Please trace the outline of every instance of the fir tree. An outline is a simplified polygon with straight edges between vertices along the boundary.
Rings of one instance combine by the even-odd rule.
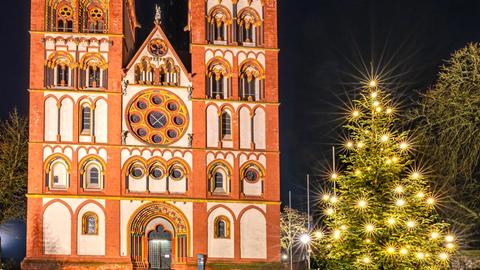
[[[325,254],[329,269],[447,269],[449,259],[456,248],[455,237],[449,230],[449,226],[441,220],[436,211],[437,199],[429,189],[427,178],[418,168],[412,157],[412,148],[407,132],[396,130],[396,121],[394,105],[388,94],[380,89],[374,80],[361,93],[360,98],[354,101],[354,108],[345,127],[350,137],[345,144],[346,152],[340,157],[345,170],[341,173],[334,173],[331,177],[335,183],[336,189],[323,196],[324,211],[326,216],[325,221],[328,230],[323,240],[327,248]]]

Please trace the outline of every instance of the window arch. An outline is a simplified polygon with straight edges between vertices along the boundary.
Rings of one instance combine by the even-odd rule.
[[[92,212],[86,212],[82,217],[82,234],[85,235],[98,235],[98,228],[99,220],[98,215]]]
[[[91,104],[87,103],[83,103],[81,106],[80,125],[80,134],[83,135],[92,135],[94,134],[93,130],[94,124],[94,112],[93,107]]]
[[[263,23],[258,13],[254,9],[247,7],[240,11],[237,20],[237,31],[238,41],[242,43],[242,45],[247,46],[255,46],[260,44],[263,30]]]
[[[80,0],[80,28],[82,32],[89,33],[106,33],[108,24],[107,4],[101,0]]]
[[[208,25],[207,30],[207,40],[212,43],[217,44],[227,44],[231,39],[230,35],[231,29],[232,17],[229,11],[226,7],[221,5],[217,5],[211,9],[208,15],[207,21]]]
[[[81,181],[83,189],[95,190],[99,190],[103,189],[104,185],[104,169],[105,167],[102,161],[94,157],[88,157],[82,162],[80,167],[81,169],[80,174],[81,172]]]
[[[47,31],[66,32],[73,32],[74,28],[74,21],[76,11],[74,3],[68,0],[49,0],[48,3],[46,24],[47,26]]]
[[[263,68],[256,62],[252,61],[248,61],[242,65],[240,69],[239,84],[239,95],[242,99],[252,101],[256,101],[264,99],[265,80],[264,79],[265,77]]]
[[[48,159],[45,165],[46,179],[46,184],[49,189],[56,190],[65,190],[69,188],[70,176],[70,166],[69,162],[64,159],[63,157],[59,156],[55,156]]]
[[[225,216],[219,216],[215,218],[214,223],[214,238],[221,239],[226,239],[230,238],[230,220]]]
[[[216,58],[218,59],[211,60],[208,66],[207,75],[207,97],[217,99],[226,99],[230,97],[230,91],[231,87],[230,83],[231,73],[230,65],[224,59]]]
[[[67,88],[73,86],[73,75],[75,64],[73,57],[69,54],[65,52],[57,52],[51,54],[48,58],[46,63],[45,70],[46,75],[45,82],[47,88],[58,87]]]
[[[169,179],[174,180],[181,180],[186,177],[187,173],[186,169],[182,164],[178,163],[173,163],[169,168]]]
[[[107,64],[104,58],[99,54],[95,53],[91,53],[84,56],[81,62],[80,69],[80,88],[100,89],[107,88],[108,79]]]
[[[146,172],[145,167],[142,162],[134,162],[130,167],[128,172],[130,177],[134,179],[141,179],[145,176]]]
[[[230,187],[231,171],[228,165],[223,162],[218,161],[209,166],[208,172],[209,182],[208,180],[209,185],[208,189],[211,194],[216,195],[224,195],[230,193]]]
[[[221,118],[220,120],[221,126],[220,133],[221,131],[220,138],[223,140],[231,140],[232,138],[232,122],[231,117],[229,112],[225,111],[224,110],[221,114]]]
[[[155,71],[156,70],[154,65],[150,63],[150,59],[148,57],[144,57],[139,63],[135,65],[135,83],[140,84],[145,84],[150,85],[154,84],[156,80]]]
[[[149,178],[155,180],[159,180],[164,178],[165,176],[165,169],[163,165],[159,162],[156,162],[151,165],[150,164],[149,173]]]
[[[241,179],[249,183],[255,183],[263,179],[265,175],[265,171],[261,165],[256,162],[251,161],[246,163],[241,167],[240,171]]]

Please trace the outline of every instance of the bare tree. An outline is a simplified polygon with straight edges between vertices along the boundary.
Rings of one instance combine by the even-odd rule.
[[[281,238],[281,245],[284,250],[288,250],[294,246],[295,241],[299,242],[298,241],[299,237],[304,234],[308,232],[307,225],[307,214],[294,209],[288,207],[284,207],[281,216],[280,220]]]
[[[12,111],[7,119],[0,122],[0,213],[0,224],[15,219],[24,219],[25,215],[26,203],[25,193],[26,193],[28,163],[28,121],[26,117],[20,115],[16,109]]]

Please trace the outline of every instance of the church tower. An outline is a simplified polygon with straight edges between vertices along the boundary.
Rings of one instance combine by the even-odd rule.
[[[162,23],[162,10],[157,6],[151,33],[136,52],[134,47],[137,22],[134,0],[31,0],[30,124],[27,230],[27,255],[21,267],[26,269],[197,269],[197,256],[203,256],[208,269],[224,268],[247,269],[253,264],[276,269],[280,260],[280,186],[279,163],[277,13],[276,0],[189,0],[188,24],[185,29],[190,35],[191,69],[186,67],[165,34]]]

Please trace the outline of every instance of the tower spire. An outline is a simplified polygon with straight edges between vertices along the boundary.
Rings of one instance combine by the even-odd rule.
[[[160,5],[156,4],[155,7],[156,12],[155,17],[155,23],[159,25],[161,24],[162,15],[161,14],[161,9]]]

